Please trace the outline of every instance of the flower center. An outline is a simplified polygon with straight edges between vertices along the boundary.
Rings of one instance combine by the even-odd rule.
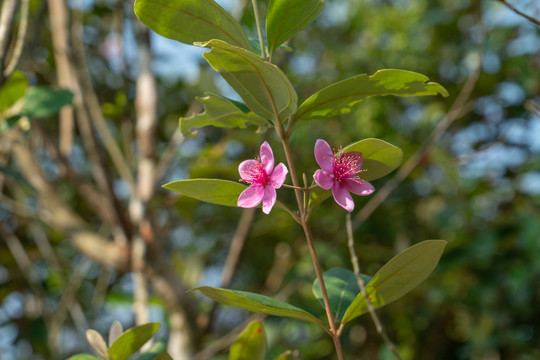
[[[245,177],[240,180],[252,184],[264,185],[263,186],[267,185],[269,181],[269,177],[261,161],[257,159],[258,161],[256,165],[251,166],[247,169]]]
[[[335,158],[333,162],[333,173],[334,179],[338,181],[342,181],[343,179],[353,177],[357,174],[361,172],[362,157],[352,153],[348,154],[346,153],[338,152],[335,154]]]

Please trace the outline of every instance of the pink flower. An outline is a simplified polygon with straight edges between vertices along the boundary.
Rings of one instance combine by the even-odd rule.
[[[340,151],[333,153],[328,143],[321,139],[317,139],[315,146],[315,158],[321,169],[317,170],[314,175],[314,179],[319,186],[327,190],[332,188],[333,197],[337,203],[345,209],[350,212],[354,209],[354,203],[352,197],[349,192],[359,195],[368,195],[374,192],[374,188],[369,182],[359,179],[356,175],[360,173],[363,159],[361,152],[350,152],[344,153]]]
[[[260,146],[260,157],[254,160],[247,160],[242,162],[239,166],[239,172],[241,177],[241,181],[252,184],[241,193],[236,204],[240,207],[249,208],[255,207],[262,202],[262,209],[265,214],[269,214],[276,201],[276,189],[280,188],[284,182],[288,171],[285,165],[281,163],[274,167],[274,158],[272,149],[266,141]]]

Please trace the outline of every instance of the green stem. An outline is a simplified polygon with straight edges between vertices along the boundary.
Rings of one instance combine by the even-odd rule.
[[[259,13],[257,0],[252,0],[253,7],[255,18],[258,35],[261,49],[261,58],[266,59],[265,43],[264,42],[263,33],[261,25],[260,15]]]
[[[317,278],[319,282],[328,321],[330,328],[330,333],[332,337],[339,360],[344,360],[339,336],[340,337],[336,323],[332,313],[328,296],[322,272],[307,219],[303,200],[298,180],[294,166],[291,149],[282,124],[277,117],[276,119],[276,129],[279,137],[281,138],[293,185],[300,214],[299,218],[304,231],[312,259]]]

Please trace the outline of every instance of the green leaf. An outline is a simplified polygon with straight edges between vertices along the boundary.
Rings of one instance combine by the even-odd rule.
[[[222,76],[241,97],[249,108],[258,115],[266,119],[274,120],[276,115],[283,121],[295,112],[297,107],[297,95],[291,83],[284,73],[276,66],[263,60],[258,56],[241,48],[231,45],[219,40],[213,40],[198,45],[213,48],[210,52],[204,53],[203,56],[214,69],[219,72]]]
[[[179,123],[180,130],[184,136],[194,136],[198,132],[191,129],[210,125],[223,128],[246,128],[249,123],[257,126],[259,132],[265,130],[269,124],[265,119],[249,111],[245,105],[241,103],[235,102],[223,97],[211,94],[205,96],[196,98],[204,105],[205,110],[203,113],[195,114],[186,118],[180,118]],[[248,113],[243,111],[242,106],[247,109]]]
[[[360,291],[356,276],[353,271],[343,268],[333,268],[323,273],[323,276],[333,316],[336,321],[340,322],[347,309]],[[324,307],[324,303],[319,281],[316,279],[313,284],[312,290],[314,294]],[[362,275],[366,284],[370,280],[370,276]]]
[[[205,295],[222,304],[238,307],[255,312],[263,313],[271,315],[289,317],[315,323],[323,327],[326,327],[322,322],[311,314],[299,308],[289,304],[263,295],[241,291],[210,287],[198,287],[191,291],[199,291]]]
[[[24,95],[25,91],[28,86],[28,82],[25,75],[21,71],[17,70],[10,76],[0,88],[0,113],[12,106],[12,105]]]
[[[103,360],[100,358],[90,354],[82,353],[83,354],[78,354],[74,355],[67,359],[68,360]]]
[[[138,360],[156,360],[162,354],[166,352],[167,347],[167,343],[164,339],[160,339],[160,340],[154,343],[148,350],[141,354],[138,358]]]
[[[319,16],[325,5],[323,0],[271,0],[269,6],[266,24],[266,30],[268,42],[268,46],[270,54],[274,52],[281,44],[290,38],[295,34],[305,28]]]
[[[125,331],[111,346],[108,352],[112,360],[124,360],[133,354],[143,346],[160,328],[160,323],[150,323],[131,328]]]
[[[391,95],[398,96],[414,96],[435,95],[440,94],[444,96],[448,96],[447,90],[437,83],[429,82],[427,77],[421,74],[409,71],[401,70],[388,69],[377,71],[374,75],[370,76],[363,74],[347,79],[331,85],[321,90],[310,97],[299,107],[293,121],[303,120],[324,119],[333,117],[350,112],[352,106],[370,97]]]
[[[217,39],[249,50],[253,49],[246,34],[239,23],[225,10],[213,0],[135,0],[134,11],[139,20],[157,33],[165,37],[189,44]]]
[[[289,355],[293,354],[291,350],[288,350],[286,351],[275,358],[274,360],[285,360],[289,359]]]
[[[202,201],[214,204],[228,206],[236,207],[238,198],[241,192],[248,187],[244,185],[236,182],[218,179],[188,179],[186,180],[179,180],[163,185],[163,187],[189,197]]]
[[[21,114],[31,117],[46,117],[58,113],[62,107],[71,103],[73,99],[73,94],[71,91],[64,89],[55,89],[47,87],[29,87],[24,96],[24,100],[25,102]]]
[[[264,360],[267,349],[267,343],[264,329],[260,321],[251,321],[232,345],[229,356],[229,360]]]
[[[163,354],[159,354],[154,360],[173,360],[171,356],[167,353],[161,353]]]
[[[443,240],[428,240],[417,244],[405,250],[393,258],[376,273],[366,286],[367,294],[375,308],[379,308],[394,301],[408,293],[426,279],[435,268],[443,252],[447,242]],[[360,293],[348,308],[343,318],[342,323],[346,323],[368,311],[367,304],[364,296]]]
[[[363,160],[362,167],[363,172],[359,176],[364,180],[369,181],[380,178],[388,174],[395,169],[401,164],[403,157],[403,153],[401,149],[390,144],[382,140],[373,138],[370,138],[359,141],[348,146],[343,149],[343,152],[351,152],[353,151],[362,153]]]

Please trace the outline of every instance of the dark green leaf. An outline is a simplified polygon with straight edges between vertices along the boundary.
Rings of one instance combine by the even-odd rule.
[[[325,327],[321,321],[309,313],[301,309],[289,304],[269,297],[258,294],[242,291],[233,290],[210,287],[199,287],[192,290],[199,291],[205,295],[222,304],[239,307],[250,311],[263,313],[271,315],[289,317],[315,323]]]
[[[140,349],[160,328],[160,323],[150,323],[148,324],[140,325],[127,330],[110,346],[108,353],[112,360],[124,360],[126,359]]]
[[[181,132],[186,136],[194,136],[198,132],[191,129],[210,125],[223,128],[246,128],[249,123],[257,126],[259,131],[267,128],[269,124],[265,119],[260,117],[254,113],[250,112],[244,104],[232,101],[223,97],[211,94],[204,97],[197,98],[204,106],[205,110],[203,113],[195,114],[186,118],[180,118],[179,125]],[[243,111],[243,108],[247,109],[247,113]]]
[[[135,13],[139,20],[157,33],[165,37],[189,44],[217,39],[249,50],[253,49],[246,34],[239,23],[225,10],[213,0],[136,0],[134,6]]]
[[[444,96],[448,96],[447,90],[437,83],[429,82],[427,77],[421,74],[409,71],[401,70],[388,69],[377,71],[374,75],[370,76],[363,74],[347,79],[331,85],[319,91],[306,100],[298,109],[293,121],[301,120],[324,119],[351,112],[352,106],[370,97],[391,95],[398,96],[412,96],[435,95],[440,94]]]
[[[281,44],[306,27],[319,16],[325,5],[323,0],[271,0],[269,6],[266,25],[269,52],[273,53]]]
[[[28,86],[28,82],[25,75],[20,71],[17,70],[10,76],[0,88],[0,113],[12,106],[13,104],[23,96]]]
[[[247,106],[255,113],[265,119],[274,120],[277,115],[283,122],[296,111],[297,103],[297,95],[291,83],[284,73],[276,66],[263,60],[256,55],[241,48],[231,45],[219,40],[212,40],[199,46],[212,48],[211,52],[203,53],[204,57],[209,63],[231,86],[242,98]]]
[[[21,112],[23,115],[31,117],[45,117],[58,113],[62,107],[71,103],[73,99],[73,94],[71,91],[63,89],[55,89],[47,87],[29,87],[24,96],[24,106]]]
[[[375,308],[379,308],[396,300],[408,293],[426,279],[435,268],[443,252],[447,242],[443,240],[428,240],[417,244],[405,250],[393,258],[376,273],[366,286],[367,295]],[[343,318],[342,323],[346,323],[368,311],[366,300],[362,294],[359,293],[347,310]]]
[[[251,321],[232,345],[229,356],[229,360],[264,360],[266,354],[267,346],[266,338],[264,329],[260,321]]]
[[[356,276],[353,271],[343,268],[333,268],[323,273],[323,276],[331,309],[335,320],[340,322],[348,307],[356,297],[360,291]],[[324,303],[319,281],[316,279],[313,284],[312,290],[314,294],[324,307]],[[364,281],[367,283],[371,278],[363,274]]]
[[[163,187],[181,194],[195,199],[213,204],[236,207],[238,198],[241,192],[248,187],[244,185],[236,182],[218,179],[189,179],[185,180],[179,180],[163,185]]]
[[[138,358],[138,360],[155,360],[159,357],[158,356],[166,352],[167,347],[167,343],[164,339],[160,339],[160,340],[154,343],[148,350],[141,354]]]
[[[382,140],[373,138],[365,139],[352,144],[343,149],[344,152],[349,152],[353,151],[362,153],[363,158],[362,169],[364,172],[360,173],[360,178],[364,180],[369,181],[380,178],[388,174],[395,169],[401,164],[403,158],[403,154],[402,150]]]

